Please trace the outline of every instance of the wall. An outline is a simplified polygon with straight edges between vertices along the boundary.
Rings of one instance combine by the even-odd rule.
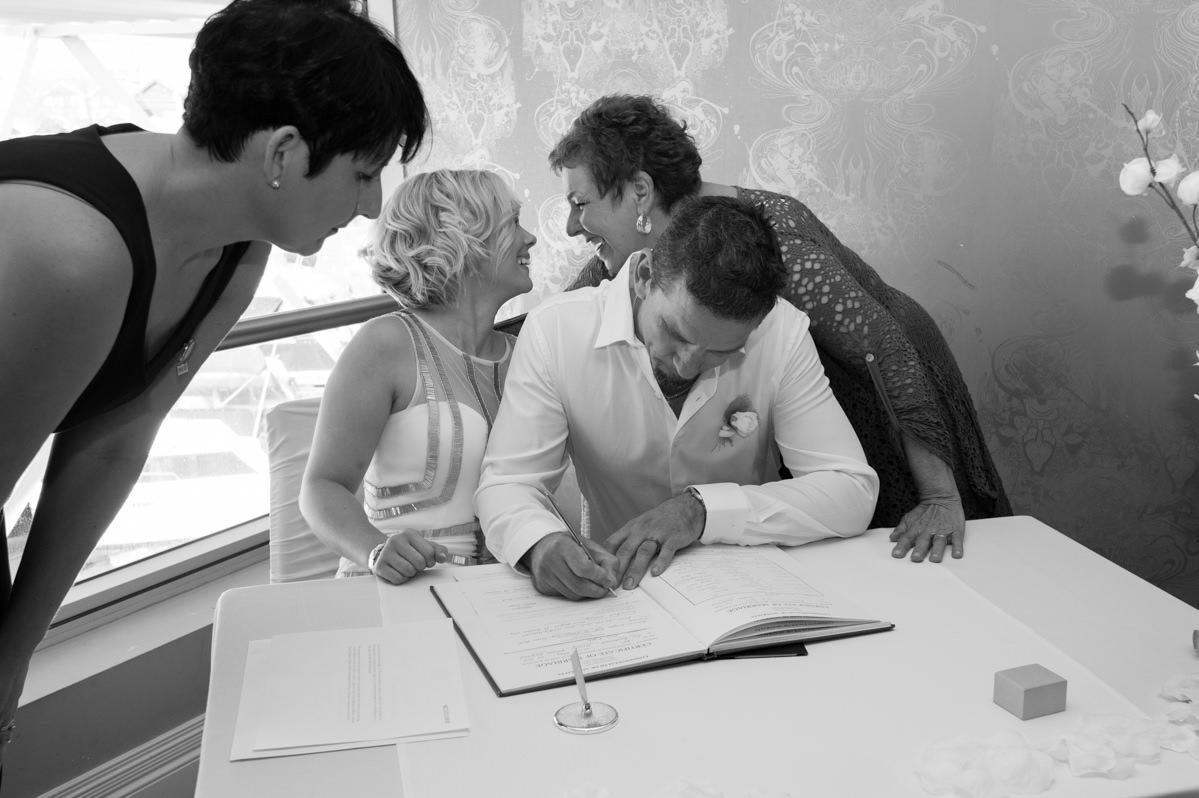
[[[178,784],[194,784],[200,729],[207,698],[213,619],[220,596],[229,590],[268,583],[266,546],[258,549],[259,559],[232,560],[242,565],[208,582],[196,580],[181,592],[146,602],[141,609],[114,618],[96,628],[40,649],[34,657],[19,709],[19,735],[6,752],[2,798],[36,798],[40,796],[137,796],[147,798],[165,795]],[[260,521],[265,536],[266,519]]]
[[[536,289],[525,305],[559,289],[588,254],[564,236],[565,201],[544,156],[577,112],[596,96],[615,91],[655,93],[687,120],[704,154],[706,179],[788,192],[802,199],[889,281],[921,301],[938,320],[962,366],[1016,511],[1033,515],[1199,607],[1199,425],[1198,314],[1186,298],[1187,275],[1175,269],[1186,243],[1181,228],[1156,197],[1126,198],[1116,186],[1119,166],[1141,153],[1121,103],[1162,112],[1169,134],[1154,144],[1199,167],[1198,4],[1162,0],[417,0],[393,3],[404,46],[428,91],[434,115],[433,145],[418,168],[482,165],[508,173],[525,202],[525,222],[541,239],[533,253]]]

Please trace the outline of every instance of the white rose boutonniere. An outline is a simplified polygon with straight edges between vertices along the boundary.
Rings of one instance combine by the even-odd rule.
[[[717,434],[717,442],[713,449],[726,445],[732,445],[735,438],[745,438],[750,436],[758,429],[759,423],[758,414],[753,408],[748,395],[742,394],[732,401],[723,414],[723,423]]]
[[[747,437],[757,429],[758,425],[758,419],[756,413],[752,411],[735,412],[729,419],[729,423],[740,437]]]

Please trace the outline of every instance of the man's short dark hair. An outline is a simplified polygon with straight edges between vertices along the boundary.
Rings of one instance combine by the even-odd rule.
[[[428,114],[421,89],[395,41],[350,0],[235,0],[204,22],[189,58],[191,78],[182,121],[189,136],[218,160],[232,162],[240,156],[248,138],[260,131],[293,124],[311,150],[307,177],[321,173],[335,156],[347,153],[369,162],[381,162],[401,147],[401,161],[406,163],[417,153],[428,125]]]
[[[759,319],[771,311],[786,283],[786,272],[773,228],[767,216],[755,205],[734,197],[700,197],[681,202],[653,250],[652,284],[659,289],[670,290],[681,278],[688,293],[703,307],[718,317],[743,321]]]
[[[685,125],[672,118],[666,107],[645,95],[608,95],[598,99],[582,111],[549,154],[550,167],[558,174],[565,168],[583,167],[589,172],[596,187],[605,198],[613,191],[615,200],[622,198],[623,186],[641,170],[653,179],[657,195],[664,211],[669,212],[678,201],[697,192],[701,185],[700,168],[703,160]]]

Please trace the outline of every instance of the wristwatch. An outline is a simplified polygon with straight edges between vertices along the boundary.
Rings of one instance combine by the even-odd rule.
[[[375,574],[375,570],[378,559],[382,552],[386,544],[386,541],[375,546],[368,556],[367,565],[368,571],[373,575]]]

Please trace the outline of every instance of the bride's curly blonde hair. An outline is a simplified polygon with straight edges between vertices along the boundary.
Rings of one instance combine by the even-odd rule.
[[[393,192],[374,225],[371,241],[364,253],[371,268],[373,279],[404,308],[454,305],[465,280],[479,274],[486,264],[494,264],[514,245],[519,206],[506,182],[497,173],[481,170],[440,170],[412,175]]]

